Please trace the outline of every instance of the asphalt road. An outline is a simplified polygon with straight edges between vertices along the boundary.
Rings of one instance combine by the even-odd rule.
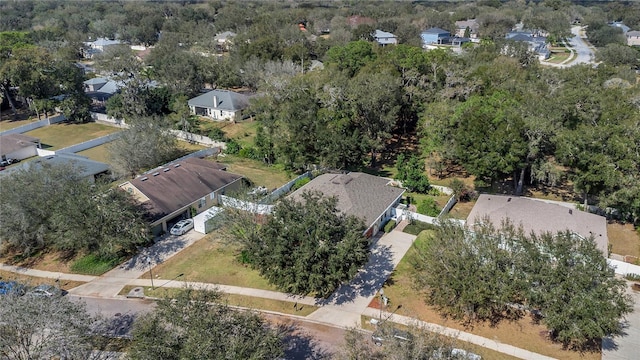
[[[574,51],[576,52],[576,57],[571,63],[571,65],[578,64],[590,64],[594,63],[595,56],[593,51],[580,35],[580,32],[584,29],[579,26],[572,26],[571,31],[574,37],[570,39],[570,42],[573,46]]]
[[[271,323],[284,326],[287,330],[288,334],[285,339],[287,349],[284,359],[291,360],[315,359],[319,360],[331,358],[331,355],[338,351],[342,345],[345,334],[343,329],[277,315],[264,315]],[[71,294],[67,297],[72,301],[85,303],[88,313],[95,315],[100,315],[108,320],[107,332],[117,336],[125,337],[129,336],[136,317],[155,308],[155,301],[140,299],[97,298],[76,296]]]

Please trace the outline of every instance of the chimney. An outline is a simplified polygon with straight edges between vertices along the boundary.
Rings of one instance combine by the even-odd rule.
[[[216,95],[214,95],[213,98],[213,107],[216,108],[217,108],[218,104],[218,100]]]

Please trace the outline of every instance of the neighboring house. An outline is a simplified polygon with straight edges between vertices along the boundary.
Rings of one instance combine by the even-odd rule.
[[[358,172],[351,172],[347,174],[322,174],[288,196],[295,200],[301,200],[304,191],[317,191],[328,197],[334,196],[338,199],[337,209],[344,214],[353,215],[362,219],[367,227],[364,233],[368,237],[375,235],[395,213],[394,208],[399,202],[405,190],[400,188],[389,186],[390,180],[388,179]]]
[[[451,32],[440,28],[434,27],[429,29],[422,32],[421,35],[423,46],[427,45],[438,44],[444,44],[448,43],[451,36]]]
[[[398,44],[398,42],[397,38],[394,34],[387,32],[379,30],[375,30],[374,34],[373,32],[373,37],[376,42],[383,46],[388,45],[394,45]]]
[[[468,19],[470,20],[456,21],[455,23],[456,27],[456,31],[455,36],[462,38],[466,37],[470,38],[474,38],[474,39],[478,37],[479,23],[474,19]],[[468,35],[467,33],[468,30]]]
[[[109,169],[108,165],[104,163],[92,160],[86,157],[74,154],[61,153],[58,154],[42,156],[33,160],[24,162],[17,166],[9,168],[2,172],[2,175],[9,175],[16,171],[27,170],[33,167],[40,167],[45,165],[62,166],[70,166],[76,171],[77,171],[81,178],[84,178],[93,183],[97,177],[108,173]]]
[[[522,42],[527,43],[528,49],[533,52],[537,54],[540,60],[545,60],[549,58],[551,53],[548,48],[547,43],[547,38],[537,33],[529,31],[513,31],[506,34],[505,38],[512,41],[517,42]]]
[[[21,160],[29,158],[37,155],[37,149],[41,147],[40,140],[36,138],[21,134],[9,134],[0,136],[0,160],[4,161],[8,159]]]
[[[237,34],[233,32],[229,31],[225,31],[215,36],[214,39],[216,42],[218,49],[222,51],[228,51],[230,46],[233,44],[233,38],[235,38]]]
[[[458,36],[450,38],[450,41],[451,45],[456,47],[460,47],[466,43],[472,42],[471,41],[471,39],[466,37],[459,37]]]
[[[521,226],[526,234],[532,233],[539,234],[546,232],[555,233],[567,230],[584,239],[593,237],[599,250],[607,257],[608,251],[607,221],[604,217],[575,209],[531,198],[499,195],[481,194],[467,219],[466,226],[473,231],[474,224],[480,224],[487,218],[494,226],[499,227],[506,218],[510,219],[515,226]]]
[[[91,58],[95,55],[104,52],[108,47],[123,44],[118,40],[112,40],[104,38],[99,38],[94,41],[88,42],[83,43],[86,47],[83,52],[85,58]]]
[[[157,168],[153,173],[146,174],[121,184],[119,188],[132,194],[149,212],[152,230],[155,235],[165,232],[175,222],[183,218],[189,218],[219,204],[221,194],[241,189],[243,176],[227,172],[224,164],[197,158],[188,158],[188,159]]]
[[[634,31],[636,30],[632,31],[629,31],[625,34],[627,39],[627,45],[632,46],[640,46],[640,31]]]
[[[106,101],[111,97],[117,93],[124,86],[123,82],[101,77],[97,77],[84,81],[85,91],[86,95],[91,98],[94,105],[103,106]]]
[[[236,121],[242,119],[242,112],[248,105],[248,97],[242,94],[227,90],[222,90],[216,89],[191,99],[187,102],[192,114],[204,116],[219,121]]]

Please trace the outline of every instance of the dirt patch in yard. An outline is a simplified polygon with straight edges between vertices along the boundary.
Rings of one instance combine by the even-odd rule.
[[[640,257],[640,237],[637,230],[632,224],[624,224],[613,222],[607,223],[607,231],[610,247],[611,245],[611,252],[618,255],[634,257]]]
[[[20,259],[19,254],[13,253],[6,254],[0,257],[0,262],[5,264],[22,267],[46,271],[68,273],[72,273],[70,267],[73,262],[64,258],[61,253],[52,252],[54,253],[45,253],[24,259]]]

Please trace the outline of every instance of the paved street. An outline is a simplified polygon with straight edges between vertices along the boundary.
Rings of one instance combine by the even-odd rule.
[[[602,360],[626,360],[639,358],[640,344],[640,292],[632,290],[630,285],[627,291],[633,298],[635,302],[633,313],[628,315],[624,327],[624,336],[614,338],[616,339],[607,338],[603,340]]]

